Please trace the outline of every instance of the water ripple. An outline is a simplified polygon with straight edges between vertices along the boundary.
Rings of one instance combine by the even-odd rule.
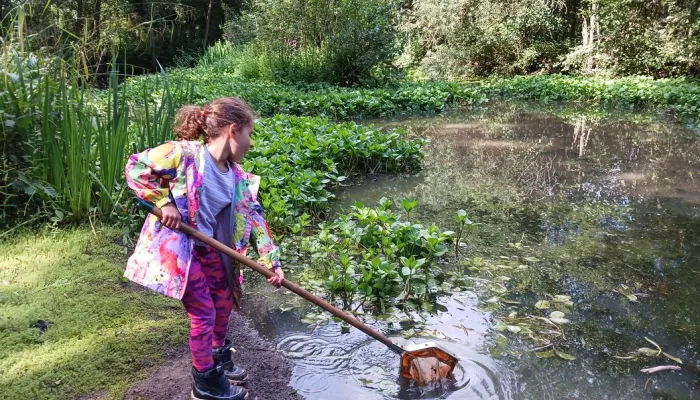
[[[493,400],[505,399],[510,397],[507,389],[499,379],[489,358],[476,352],[465,351],[464,347],[455,344],[443,343],[461,359],[451,378],[430,386],[418,387],[399,377],[398,369],[400,357],[379,343],[358,332],[340,335],[340,325],[335,323],[329,323],[308,334],[295,334],[287,336],[278,342],[278,349],[296,362],[291,384],[301,394],[310,399],[336,399],[345,398],[382,399],[449,398],[447,397]],[[392,338],[397,342],[402,343],[402,338]]]

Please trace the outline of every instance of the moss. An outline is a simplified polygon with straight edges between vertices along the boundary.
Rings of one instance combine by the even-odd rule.
[[[5,399],[63,399],[96,392],[109,393],[110,398],[122,397],[130,381],[145,376],[148,366],[161,360],[166,349],[186,342],[188,322],[179,302],[128,283],[122,276],[126,258],[124,247],[115,244],[120,234],[117,230],[105,229],[95,235],[90,229],[80,228],[74,230],[40,234],[26,232],[0,244],[0,372],[0,391]],[[45,330],[38,328],[37,321],[46,321]]]

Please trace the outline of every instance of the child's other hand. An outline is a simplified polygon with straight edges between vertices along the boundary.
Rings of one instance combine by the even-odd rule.
[[[161,220],[162,224],[171,229],[178,229],[180,225],[181,216],[177,208],[174,203],[169,203],[161,207],[162,216]]]
[[[282,281],[284,278],[284,273],[282,269],[283,268],[276,268],[272,271],[277,275],[267,279],[268,283],[280,289]]]

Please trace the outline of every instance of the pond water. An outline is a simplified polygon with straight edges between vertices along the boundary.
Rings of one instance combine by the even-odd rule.
[[[355,329],[343,334],[339,323],[333,321],[311,326],[300,321],[308,310],[293,294],[273,290],[250,278],[245,310],[257,329],[295,362],[292,386],[308,399],[450,398],[455,399],[700,399],[700,306],[700,142],[697,134],[649,113],[596,110],[552,105],[503,103],[437,116],[363,122],[380,127],[403,127],[412,135],[428,138],[423,171],[411,175],[371,176],[359,185],[349,186],[339,193],[338,210],[359,201],[372,206],[381,198],[419,200],[411,219],[456,231],[455,211],[464,208],[478,227],[466,235],[461,251],[465,260],[445,268],[488,264],[494,268],[464,270],[470,284],[438,299],[437,313],[405,314],[402,326],[368,317],[364,320],[400,344],[437,341],[461,359],[452,379],[427,388],[417,388],[398,379],[399,356]],[[536,357],[537,342],[525,336],[492,329],[510,316],[546,316],[555,309],[540,310],[534,304],[557,295],[571,296],[572,306],[563,309],[571,322],[563,327],[564,337],[557,337],[554,348],[577,357],[573,360]],[[685,363],[686,369],[645,374],[639,369],[676,363],[663,356],[624,359],[641,347],[656,348],[648,339]],[[422,321],[422,335],[404,339],[408,319]],[[510,273],[507,262],[521,263],[529,259],[527,270]],[[292,280],[304,273],[299,269],[290,271]],[[491,301],[495,294],[512,302]]]

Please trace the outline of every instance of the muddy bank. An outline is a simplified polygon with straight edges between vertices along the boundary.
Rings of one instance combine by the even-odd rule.
[[[249,400],[259,399],[292,400],[303,399],[288,385],[291,379],[292,367],[291,362],[275,350],[274,346],[260,337],[255,329],[251,327],[247,320],[237,313],[232,313],[229,329],[229,336],[232,340],[236,351],[233,356],[234,362],[247,370],[249,374],[249,379],[245,386],[250,392]],[[125,399],[132,400],[140,399],[157,400],[189,400],[192,382],[191,373],[191,363],[189,350],[186,346],[163,365],[154,368],[154,372],[149,378],[134,385],[126,392]]]

